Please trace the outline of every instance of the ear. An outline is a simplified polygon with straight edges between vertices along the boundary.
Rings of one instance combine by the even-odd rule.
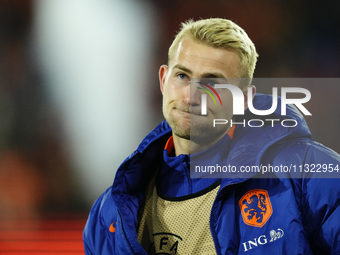
[[[248,97],[252,97],[251,98],[252,101],[255,96],[256,91],[256,87],[254,85],[250,85],[248,86],[247,86],[242,90],[244,95],[244,110],[248,109]],[[249,90],[251,93],[250,95],[248,92]]]
[[[159,70],[159,75],[160,89],[163,95],[164,90],[164,86],[166,77],[168,72],[168,66],[166,65],[162,65]]]

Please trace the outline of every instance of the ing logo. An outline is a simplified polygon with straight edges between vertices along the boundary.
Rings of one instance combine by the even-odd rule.
[[[241,210],[242,217],[245,224],[256,227],[262,227],[268,220],[271,216],[273,211],[268,193],[266,190],[257,189],[251,190],[246,193],[242,197],[239,201],[239,205]]]

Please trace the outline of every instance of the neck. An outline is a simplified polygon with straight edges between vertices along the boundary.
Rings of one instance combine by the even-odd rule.
[[[215,139],[212,139],[212,142],[201,144],[203,143],[198,143],[193,141],[189,139],[182,138],[173,133],[173,139],[176,157],[177,156],[181,154],[189,155],[191,153],[196,153],[200,151],[204,150],[208,148],[217,142],[228,133],[231,128],[229,127],[223,134],[219,136]]]

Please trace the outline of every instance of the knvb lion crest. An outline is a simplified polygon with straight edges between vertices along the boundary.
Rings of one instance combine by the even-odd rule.
[[[239,201],[239,204],[244,223],[248,225],[258,227],[262,227],[268,220],[272,214],[272,208],[269,196],[267,190],[256,189],[255,190],[251,190],[246,193],[242,197]]]

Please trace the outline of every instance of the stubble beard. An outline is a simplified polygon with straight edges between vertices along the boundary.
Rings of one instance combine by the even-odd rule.
[[[227,127],[221,128],[214,128],[211,121],[211,124],[207,118],[206,123],[196,123],[195,117],[191,117],[189,123],[184,123],[169,114],[163,110],[163,114],[166,120],[170,126],[174,135],[180,138],[188,140],[200,144],[205,144],[209,143],[214,140],[218,137],[225,133],[225,128]]]
[[[180,138],[187,139],[185,140],[190,140],[190,122],[187,124],[183,123],[172,116],[169,116],[172,114],[168,114],[163,108],[163,114],[166,121],[167,121],[171,128],[174,135],[178,136]]]
[[[221,137],[226,134],[226,130],[228,129],[229,125],[219,125],[213,128],[213,120],[209,118],[202,120],[203,116],[198,116],[197,109],[191,110],[192,112],[197,113],[190,117],[190,119],[187,124],[178,119],[174,116],[172,110],[174,109],[168,110],[163,104],[163,113],[164,117],[170,126],[174,135],[180,138],[188,140],[197,144],[205,145],[210,143]],[[232,113],[230,112],[222,117],[229,119],[228,117],[232,118]]]

